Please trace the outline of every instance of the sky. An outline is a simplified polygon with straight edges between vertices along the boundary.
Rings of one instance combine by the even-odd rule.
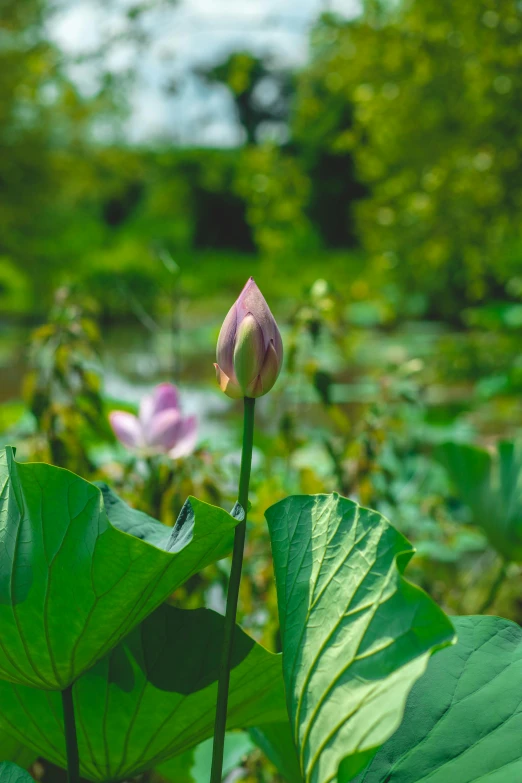
[[[163,140],[183,145],[234,146],[242,141],[241,132],[236,119],[232,100],[225,87],[206,87],[191,74],[192,67],[217,63],[233,50],[248,49],[259,54],[269,54],[283,65],[298,66],[306,63],[309,30],[322,11],[330,10],[350,18],[357,12],[359,0],[181,0],[176,6],[167,0],[156,0],[159,7],[143,17],[143,24],[149,36],[149,44],[140,52],[125,38],[126,8],[136,4],[136,0],[63,0],[60,11],[50,20],[50,35],[65,52],[76,57],[94,51],[107,38],[122,37],[121,42],[112,45],[105,65],[117,72],[132,66],[137,68],[137,78],[129,97],[131,111],[124,130],[128,140],[135,144]],[[91,62],[72,66],[71,74],[81,89],[87,94],[96,88],[96,70]],[[172,91],[165,90],[170,85],[176,88]]]

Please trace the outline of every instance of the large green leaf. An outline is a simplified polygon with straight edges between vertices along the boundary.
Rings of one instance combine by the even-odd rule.
[[[127,533],[167,551],[173,530],[141,511],[129,507],[105,482],[93,482],[101,491],[106,513],[112,525],[123,532]]]
[[[109,654],[76,682],[73,688],[82,771],[87,778],[98,781],[125,779],[189,749],[212,735],[217,691],[217,682],[224,617],[206,609],[186,611],[163,604]],[[259,723],[284,720],[286,712],[281,656],[270,653],[237,628],[235,638],[228,717],[228,729],[248,727]],[[0,727],[32,747],[41,755],[60,765],[65,765],[60,693],[39,690],[0,681]]]
[[[165,535],[161,547],[157,537],[154,545],[148,542],[150,518],[146,517],[145,533],[140,537],[136,513],[121,502],[109,504],[107,515],[100,489],[66,470],[40,463],[16,464],[10,448],[0,453],[0,671],[0,678],[43,689],[63,689],[104,655],[176,588],[207,564],[225,555],[230,547],[236,519],[221,509],[190,498],[173,530],[155,523]]]
[[[366,771],[357,779],[359,783],[513,783],[522,780],[522,629],[510,621],[494,617],[454,617],[458,638],[457,645],[440,653],[431,660],[426,673],[413,688],[407,703],[404,721],[399,729],[378,753]]]
[[[0,763],[0,783],[34,783],[33,779],[29,774],[29,773],[15,764],[10,762]]]
[[[145,541],[169,552],[178,552],[191,542],[194,534],[195,515],[193,497],[186,501],[173,528],[164,525],[145,513],[130,507],[104,482],[94,482],[95,486],[99,487],[102,493],[105,509],[111,524],[118,529]],[[233,533],[227,519],[227,528],[228,532],[223,545],[217,553],[217,559],[228,553],[232,545],[233,539]],[[239,503],[236,503],[230,513],[233,518],[241,522],[244,518],[244,511]],[[221,509],[217,509],[221,517],[223,513]]]
[[[507,560],[522,561],[522,448],[513,442],[501,441],[498,445],[496,454],[492,454],[484,449],[471,445],[449,442],[440,446],[437,451],[438,456],[445,466],[462,500],[472,511],[472,521],[483,529],[493,547]]]
[[[450,620],[424,592],[404,579],[402,574],[413,553],[409,542],[378,514],[334,494],[290,497],[267,510],[275,566],[283,652],[283,667],[290,719],[306,783],[325,783],[336,779],[340,765],[344,780],[356,775],[400,724],[407,696],[413,684],[425,671],[431,652],[452,642],[454,632]]]

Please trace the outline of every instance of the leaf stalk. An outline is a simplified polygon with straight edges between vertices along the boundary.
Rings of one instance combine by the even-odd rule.
[[[248,509],[248,496],[251,468],[253,444],[255,398],[244,397],[244,418],[242,451],[238,497],[239,504],[243,507],[245,514],[244,520],[235,527],[232,563],[228,588],[223,641],[220,666],[215,723],[210,783],[221,783],[230,677],[230,670],[234,635],[246,532],[246,521]]]
[[[71,685],[62,690],[62,701],[67,762],[67,775],[68,783],[79,783],[80,779],[79,768],[79,758],[73,696],[72,690],[73,686]]]

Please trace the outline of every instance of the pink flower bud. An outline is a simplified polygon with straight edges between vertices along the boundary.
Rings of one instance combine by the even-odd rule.
[[[219,334],[215,367],[218,383],[224,393],[233,398],[249,397],[256,398],[265,394],[273,387],[281,369],[283,354],[282,340],[275,320],[264,298],[254,280],[250,278],[226,317]]]

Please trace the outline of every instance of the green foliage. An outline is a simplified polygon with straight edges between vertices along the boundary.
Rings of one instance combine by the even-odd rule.
[[[48,17],[55,4],[46,0],[29,0],[21,4],[13,0],[5,0],[2,4],[2,45],[0,49],[0,143],[3,153],[0,159],[0,255],[5,256],[28,273],[32,289],[40,298],[44,290],[48,292],[60,264],[71,263],[71,245],[57,241],[59,235],[69,235],[73,205],[67,202],[71,192],[80,187],[78,179],[74,183],[64,182],[62,164],[67,150],[74,150],[74,161],[83,157],[94,119],[99,122],[111,113],[114,119],[116,111],[114,91],[105,90],[103,83],[91,98],[84,100],[68,77],[65,58],[48,36]]]
[[[212,737],[208,740],[160,765],[157,770],[162,779],[175,783],[208,783],[211,769],[212,749]],[[225,738],[223,768],[223,776],[226,777],[232,770],[238,766],[244,756],[252,750],[253,744],[246,732],[228,732]]]
[[[522,652],[522,629],[509,621],[491,617],[455,617],[454,622],[458,636],[457,645],[441,652],[430,661],[426,673],[413,688],[407,703],[404,722],[395,734],[377,754],[367,770],[357,779],[357,783],[425,783],[501,783],[518,780],[522,772],[520,744],[522,690],[521,664]]]
[[[22,6],[14,0],[7,0],[2,7],[3,26],[5,41],[0,50],[0,91],[2,96],[0,114],[2,149],[7,152],[0,157],[0,179],[2,191],[0,222],[2,240],[1,253],[18,255],[21,243],[28,250],[31,244],[28,240],[34,219],[51,189],[52,173],[49,158],[46,154],[51,135],[50,124],[52,112],[44,100],[35,100],[36,96],[43,96],[46,88],[59,89],[60,78],[57,72],[58,53],[45,38],[43,26],[44,3],[40,0],[30,0]],[[34,270],[34,260],[30,266]]]
[[[100,489],[66,470],[39,463],[19,464],[14,461],[12,450],[7,448],[0,456],[0,476],[2,487],[2,580],[0,592],[0,614],[3,630],[0,652],[0,675],[13,682],[51,690],[65,688],[106,653],[176,588],[204,566],[226,555],[230,549],[236,520],[224,511],[193,499],[187,504],[174,529],[165,528],[165,540],[161,548],[139,537],[139,529],[132,525],[133,536],[118,528],[119,514],[111,524],[111,508],[105,509]]]
[[[1,783],[34,783],[33,778],[24,770],[19,767],[15,764],[8,762],[0,763],[0,779]]]
[[[26,275],[7,257],[0,257],[0,312],[11,315],[16,315],[25,314],[30,311],[33,299],[30,285]]]
[[[288,120],[289,105],[293,90],[292,76],[288,71],[276,67],[267,60],[262,59],[247,51],[238,51],[232,53],[222,62],[208,68],[200,68],[195,71],[208,82],[222,84],[229,89],[233,97],[239,120],[244,130],[247,144],[255,144],[263,133],[269,133]]]
[[[511,141],[521,132],[516,99],[520,88],[519,47],[520,22],[517,0],[463,2],[417,0],[384,6],[377,20],[370,15],[344,24],[327,15],[314,31],[312,59],[300,80],[296,126],[302,134],[324,136],[327,147],[337,153],[353,151],[359,176],[369,189],[368,197],[357,206],[359,232],[366,250],[410,288],[428,295],[433,312],[458,315],[462,302],[484,299],[490,290],[502,290],[519,268],[522,225],[520,219],[521,190],[517,173],[519,150]]]
[[[291,724],[305,782],[322,783],[339,775],[348,780],[360,771],[400,724],[407,696],[412,686],[424,672],[431,654],[452,641],[454,632],[449,620],[427,595],[403,578],[402,574],[413,553],[408,542],[379,515],[334,494],[290,497],[267,510],[277,584],[285,683]]]
[[[81,304],[71,291],[63,287],[57,291],[48,323],[37,328],[32,335],[29,353],[30,370],[24,378],[24,391],[27,404],[36,421],[37,437],[35,447],[35,454],[55,464],[64,465],[76,472],[84,474],[92,468],[86,449],[90,440],[105,435],[108,429],[103,416],[99,351],[101,343],[99,329],[96,321],[97,309],[95,303],[84,299]]]
[[[223,618],[210,610],[181,610],[164,605],[154,612],[105,658],[76,681],[73,691],[79,736],[78,740],[83,774],[89,779],[102,782],[129,778],[195,746],[212,735],[219,666],[219,657],[223,628]],[[232,663],[228,729],[245,728],[260,722],[283,721],[286,715],[280,656],[268,652],[236,626]],[[45,757],[65,767],[63,728],[60,716],[60,694],[0,682],[0,724]]]
[[[92,97],[83,97],[70,81],[67,57],[49,38],[54,0],[5,1],[2,11],[0,91],[0,315],[37,319],[60,286],[51,318],[33,334],[23,406],[17,394],[24,361],[4,335],[0,347],[0,369],[7,368],[0,424],[15,427],[21,455],[74,470],[15,462],[10,448],[0,457],[0,731],[0,759],[26,766],[37,756],[65,765],[59,689],[73,682],[83,773],[99,783],[145,773],[145,780],[207,783],[223,619],[200,605],[222,607],[229,568],[218,560],[229,552],[236,519],[219,508],[186,497],[195,494],[227,509],[233,504],[236,466],[223,457],[223,442],[234,443],[233,409],[212,408],[211,392],[203,388],[203,432],[220,433],[185,460],[127,455],[117,449],[105,419],[117,400],[104,399],[100,355],[109,320],[130,318],[152,336],[141,341],[141,352],[156,350],[161,372],[179,372],[179,357],[164,345],[173,323],[186,365],[182,379],[193,381],[193,356],[210,344],[222,304],[252,273],[288,321],[285,378],[261,414],[241,602],[244,625],[284,656],[271,654],[237,628],[228,726],[250,730],[228,736],[231,768],[255,741],[269,762],[256,749],[242,767],[248,783],[278,780],[272,766],[289,782],[345,783],[369,764],[358,781],[496,783],[520,774],[520,746],[519,627],[496,618],[457,618],[458,645],[429,657],[452,638],[451,624],[423,592],[402,578],[412,547],[380,515],[388,514],[419,548],[411,577],[457,614],[497,606],[519,618],[521,541],[519,421],[522,227],[519,170],[520,15],[517,0],[366,2],[364,13],[349,22],[324,14],[312,33],[310,61],[296,77],[245,51],[199,74],[229,88],[248,144],[230,150],[139,148],[93,140],[109,116],[114,129],[127,93],[102,75]],[[119,17],[119,44],[133,27],[147,41],[144,16],[157,0],[133,5]],[[325,495],[292,497],[269,509],[277,588],[261,510],[290,493],[337,491],[361,502]],[[467,327],[457,334],[442,324],[408,324],[426,312]],[[488,443],[504,434],[496,452],[455,442],[462,437]],[[2,764],[0,779],[27,781],[21,770]],[[131,355],[128,379],[150,382]],[[103,69],[109,49],[93,53],[92,67]],[[437,454],[448,470],[433,460],[434,446],[450,439]],[[306,302],[294,302],[310,286]]]
[[[102,315],[107,318],[141,317],[144,312],[153,320],[169,309],[176,298],[176,281],[164,260],[168,255],[183,268],[194,264],[193,251],[211,249],[250,253],[254,250],[252,232],[246,221],[246,206],[234,183],[240,163],[240,151],[186,150],[158,152],[153,150],[135,151],[113,148],[91,150],[88,160],[78,172],[77,188],[69,196],[71,211],[69,216],[71,236],[64,237],[77,257],[73,268],[66,258],[60,264],[60,279],[77,284],[98,302]]]
[[[141,152],[115,148],[93,152],[92,164],[95,176],[83,198],[84,209],[92,201],[103,218],[104,231],[100,238],[113,247],[124,241],[140,242],[144,248],[157,249],[166,246],[171,252],[190,249],[223,248],[243,251],[254,250],[248,227],[245,223],[244,206],[235,191],[234,180],[241,163],[241,150],[170,150],[162,152],[147,150]]]
[[[10,469],[3,477],[7,541],[19,540],[3,624],[0,730],[12,737],[1,749],[11,759],[20,744],[61,767],[66,763],[58,687],[72,681],[83,775],[97,782],[128,778],[154,768],[162,779],[197,783],[207,777],[214,718],[223,618],[207,609],[187,610],[164,604],[155,609],[158,595],[169,591],[229,549],[235,520],[223,511],[190,499],[173,530],[124,504],[106,485],[100,489],[61,469],[39,464],[16,465],[6,452]],[[492,772],[507,762],[518,764],[512,739],[520,697],[505,699],[483,692],[486,686],[503,689],[503,677],[512,681],[519,641],[518,627],[492,618],[493,626],[481,626],[479,618],[457,619],[461,647],[434,670],[431,653],[451,643],[454,629],[439,608],[419,589],[402,578],[412,552],[408,542],[379,515],[335,495],[289,497],[267,511],[277,585],[283,657],[268,652],[237,627],[235,633],[228,729],[245,729],[288,782],[350,780],[370,762],[366,775],[388,775],[397,753],[413,783],[415,776],[454,765],[456,783],[471,783],[459,767],[462,754],[471,757],[471,769],[479,769],[478,745],[487,743]],[[448,741],[430,728],[442,713],[450,715],[440,724],[450,737],[458,737],[451,719],[469,727],[447,755]],[[47,677],[53,662],[62,670],[69,655],[71,676],[52,683],[35,680],[45,667]],[[231,764],[236,764],[250,746],[240,734],[231,746]],[[94,610],[84,619],[92,588],[104,603],[102,615]],[[485,716],[478,734],[475,722],[461,715],[462,706]],[[417,763],[411,736],[423,745],[430,744]],[[117,568],[130,566],[134,584],[122,580]],[[481,706],[484,698],[501,705],[493,714]],[[467,689],[460,700],[452,692],[457,679]],[[407,702],[405,727],[388,740],[400,723]],[[414,697],[426,680],[433,707],[424,692]],[[86,525],[83,518],[91,500],[94,511]],[[161,576],[151,573],[162,557]],[[10,646],[18,635],[26,647]],[[6,665],[17,664],[16,678]],[[83,568],[90,570],[92,582],[84,577]],[[433,671],[443,680],[429,681]],[[449,712],[443,698],[453,701]],[[494,660],[494,677],[487,667]],[[30,551],[21,544],[33,542]]]
[[[250,730],[250,736],[267,757],[281,773],[287,783],[302,783],[303,779],[300,770],[299,762],[290,724],[287,720],[285,723],[274,723],[256,727]]]
[[[241,166],[238,172],[237,188],[247,205],[247,219],[252,228],[256,244],[262,253],[280,258],[289,253],[308,251],[318,244],[313,226],[306,217],[305,206],[309,200],[310,182],[296,159],[284,154],[276,147],[267,145],[259,148],[246,149],[243,153]]]
[[[368,274],[385,273],[432,313],[458,319],[465,304],[485,301],[488,296],[519,299],[521,250],[520,191],[517,175],[519,125],[516,98],[519,85],[518,10],[516,0],[455,3],[418,0],[384,5],[348,22],[325,14],[312,32],[310,62],[296,77],[249,52],[236,52],[200,73],[207,81],[228,86],[249,142],[259,141],[264,126],[275,125],[290,136],[280,147],[248,145],[238,150],[131,149],[122,145],[94,144],[92,132],[109,117],[116,121],[126,100],[119,80],[99,78],[99,89],[88,99],[80,95],[68,77],[67,57],[48,40],[46,18],[54,3],[35,0],[22,4],[9,0],[4,8],[6,43],[1,49],[0,138],[5,154],[0,162],[0,179],[4,193],[0,217],[0,290],[1,310],[11,313],[46,306],[53,286],[65,279],[79,280],[98,297],[104,315],[119,316],[134,313],[133,298],[141,299],[146,311],[164,307],[170,291],[159,257],[204,249],[275,254],[280,259],[321,246],[344,248],[362,243],[369,260]],[[137,22],[154,2],[141,5],[124,20]],[[13,268],[24,271],[25,284],[14,286]]]
[[[472,522],[484,530],[490,542],[506,561],[522,561],[522,496],[521,492],[522,472],[522,456],[520,446],[511,441],[500,441],[495,455],[485,449],[461,443],[446,443],[439,448],[438,455],[446,467],[460,497],[472,512]]]
[[[19,741],[3,730],[0,734],[0,760],[12,762],[25,769],[29,768],[37,758],[37,754],[28,748]]]

